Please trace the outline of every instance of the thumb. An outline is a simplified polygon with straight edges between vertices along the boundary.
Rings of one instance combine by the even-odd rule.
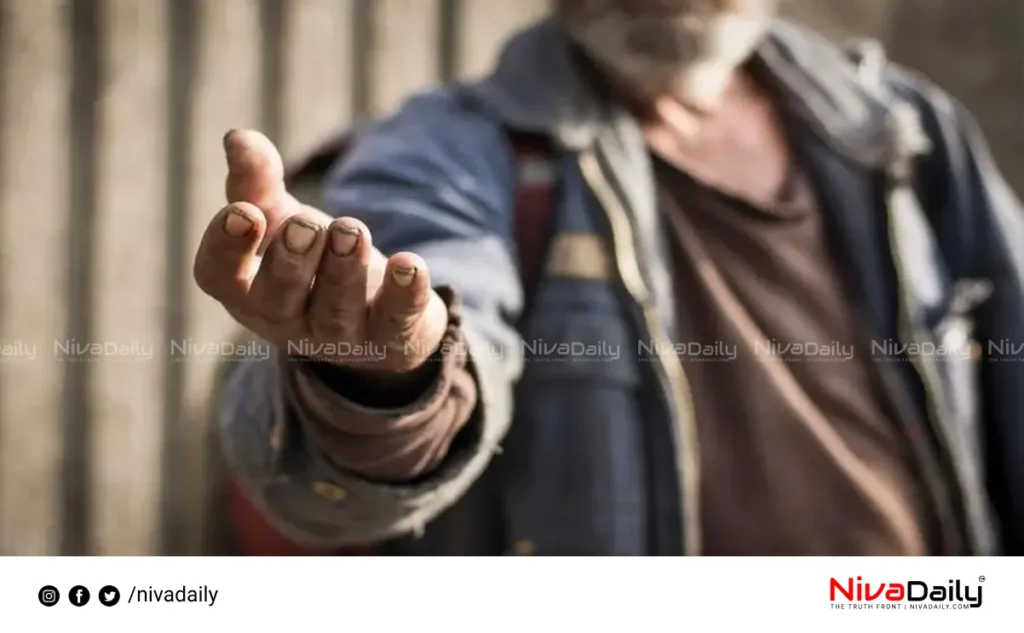
[[[285,188],[283,162],[279,151],[267,137],[258,131],[232,129],[225,134],[223,142],[228,168],[228,172],[225,187],[228,202],[247,202],[256,206],[263,211],[267,221],[267,236],[272,236],[287,219],[301,210],[302,206]]]

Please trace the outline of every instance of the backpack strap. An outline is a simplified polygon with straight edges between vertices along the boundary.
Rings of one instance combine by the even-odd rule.
[[[556,204],[558,173],[554,149],[548,136],[509,132],[516,163],[516,187],[513,212],[513,234],[516,244],[518,263],[524,294],[524,306],[520,316],[520,323],[524,322],[543,271],[554,232],[554,212]]]

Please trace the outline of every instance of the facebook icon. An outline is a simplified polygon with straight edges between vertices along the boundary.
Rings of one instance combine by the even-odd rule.
[[[90,592],[86,587],[79,585],[71,588],[69,595],[69,600],[74,606],[81,607],[88,603],[90,599]]]

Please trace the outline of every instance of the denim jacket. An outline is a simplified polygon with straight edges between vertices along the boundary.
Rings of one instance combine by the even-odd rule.
[[[320,548],[383,542],[382,552],[401,554],[481,554],[700,555],[700,454],[685,376],[676,356],[651,352],[674,341],[673,306],[687,298],[674,296],[647,148],[638,125],[626,112],[596,95],[579,76],[561,32],[548,20],[524,30],[508,43],[493,74],[478,82],[448,86],[412,97],[398,113],[371,126],[328,179],[323,196],[326,211],[364,219],[383,253],[412,250],[425,258],[435,283],[459,289],[479,401],[464,437],[431,476],[405,484],[379,484],[336,469],[304,438],[303,423],[282,401],[281,366],[275,359],[248,362],[237,370],[226,391],[221,417],[225,452],[253,499],[286,537]],[[828,237],[875,340],[973,349],[978,353],[950,355],[905,354],[897,377],[932,431],[934,444],[974,554],[1024,554],[1024,240],[1024,211],[997,170],[973,120],[950,96],[896,66],[886,67],[873,86],[838,49],[798,26],[780,20],[755,55],[786,118],[790,144],[808,166],[823,200]],[[506,130],[546,134],[557,143],[558,189],[551,253],[526,320],[519,322],[524,300],[511,237],[515,167]],[[910,104],[928,149],[912,161],[898,162],[900,137],[893,128],[895,103]],[[583,346],[559,362],[541,362],[538,344]],[[270,428],[283,421],[291,438],[286,456],[276,455]]]

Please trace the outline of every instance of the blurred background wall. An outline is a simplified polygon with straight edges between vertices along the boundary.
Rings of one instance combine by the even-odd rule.
[[[218,378],[231,366],[216,345],[232,341],[236,331],[226,316],[192,286],[190,258],[210,217],[223,205],[222,133],[233,126],[264,129],[294,159],[327,132],[396,105],[410,91],[435,82],[484,72],[505,35],[544,12],[546,0],[0,0],[0,554],[193,554],[219,551],[217,475],[219,464],[212,426]],[[1008,177],[1018,190],[1024,189],[1024,4],[1018,0],[789,0],[788,11],[836,39],[869,34],[885,41],[896,59],[911,64],[954,93],[976,112]]]

